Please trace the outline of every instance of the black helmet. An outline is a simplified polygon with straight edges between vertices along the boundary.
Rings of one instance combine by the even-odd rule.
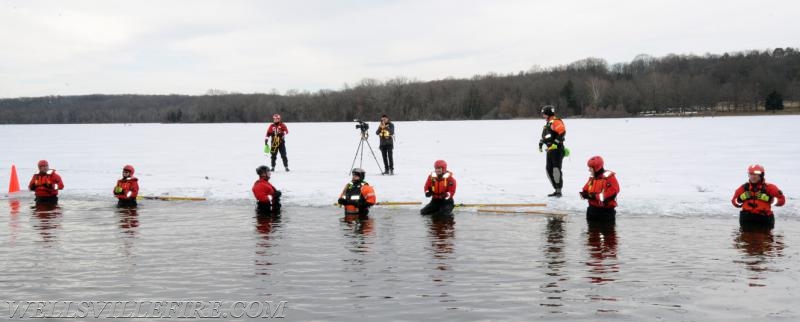
[[[546,105],[541,108],[541,114],[551,116],[555,115],[555,107],[551,105]]]
[[[365,179],[365,170],[361,168],[355,168],[352,170],[352,174],[357,175],[363,180]]]
[[[266,173],[270,171],[270,168],[264,165],[262,165],[256,168],[256,173],[259,175],[263,174],[261,173]]]

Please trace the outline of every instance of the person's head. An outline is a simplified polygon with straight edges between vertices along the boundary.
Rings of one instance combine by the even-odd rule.
[[[383,123],[388,123],[389,121],[389,120],[388,116],[384,114],[383,116],[382,114],[380,121]]]
[[[604,168],[604,161],[602,157],[600,156],[593,156],[587,161],[587,165],[589,169],[590,173],[594,174]]]
[[[131,165],[125,165],[122,170],[122,171],[123,178],[132,177],[135,171],[134,167]]]
[[[541,113],[543,118],[545,118],[545,119],[555,115],[555,107],[551,105],[546,105],[541,108]]]
[[[761,182],[764,178],[765,174],[765,170],[764,167],[758,164],[754,164],[749,166],[747,170],[748,172],[749,182],[753,183],[757,183]]]
[[[40,173],[46,173],[49,169],[49,164],[47,160],[40,160],[39,162],[38,160],[37,166],[39,170]]]
[[[271,175],[271,173],[270,168],[264,165],[262,165],[256,168],[256,172],[259,176],[261,178],[269,179]]]
[[[352,181],[354,182],[363,181],[365,178],[365,170],[361,168],[354,168],[351,173],[352,173]]]
[[[272,116],[274,124],[275,123],[279,123],[281,122],[281,118],[280,114],[277,114],[277,113]]]
[[[446,161],[442,160],[437,160],[436,162],[435,160],[434,167],[435,173],[438,175],[443,175],[446,171],[447,173],[447,165]]]

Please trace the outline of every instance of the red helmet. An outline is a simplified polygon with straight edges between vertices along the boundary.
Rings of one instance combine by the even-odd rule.
[[[592,156],[587,162],[587,166],[593,170],[593,171],[597,171],[600,169],[604,167],[604,161],[602,157],[600,156]]]
[[[39,162],[38,160],[37,167],[48,166],[49,166],[49,164],[47,160],[40,160]]]
[[[131,176],[134,174],[135,170],[133,166],[131,165],[126,165],[123,167],[123,171],[129,171]]]
[[[752,164],[754,165],[750,165],[747,170],[748,172],[748,174],[758,174],[762,176],[763,177],[765,173],[765,171],[764,167],[758,164]]]
[[[281,117],[280,114],[274,114],[272,117],[274,122],[278,122],[281,121]]]
[[[434,168],[441,168],[444,170],[442,171],[447,171],[447,165],[446,161],[442,160],[436,160],[434,164]]]

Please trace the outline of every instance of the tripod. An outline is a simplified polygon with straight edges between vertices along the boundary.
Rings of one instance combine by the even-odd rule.
[[[359,167],[362,167],[363,162],[364,146],[365,142],[375,161],[378,166],[378,169],[382,169],[379,162],[368,140],[368,134],[366,130],[362,130],[360,136],[360,140],[356,150],[355,155],[353,161],[351,165],[351,172],[354,167],[356,159],[360,156],[359,163]]]

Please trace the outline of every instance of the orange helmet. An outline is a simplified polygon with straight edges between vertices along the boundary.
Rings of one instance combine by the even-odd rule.
[[[38,160],[37,166],[40,167],[45,166],[49,166],[48,161],[46,160],[40,160],[39,162]]]
[[[434,164],[434,168],[441,168],[444,170],[442,171],[447,171],[447,165],[446,161],[442,160],[436,160]]]
[[[587,166],[590,168],[595,172],[604,167],[604,161],[602,157],[600,156],[592,156],[587,162]]]
[[[134,174],[135,170],[133,166],[131,165],[126,165],[123,167],[123,171],[129,171],[131,176]]]
[[[747,170],[748,172],[748,174],[758,174],[762,176],[763,177],[765,173],[765,171],[764,167],[758,164],[755,164],[748,166]]]

